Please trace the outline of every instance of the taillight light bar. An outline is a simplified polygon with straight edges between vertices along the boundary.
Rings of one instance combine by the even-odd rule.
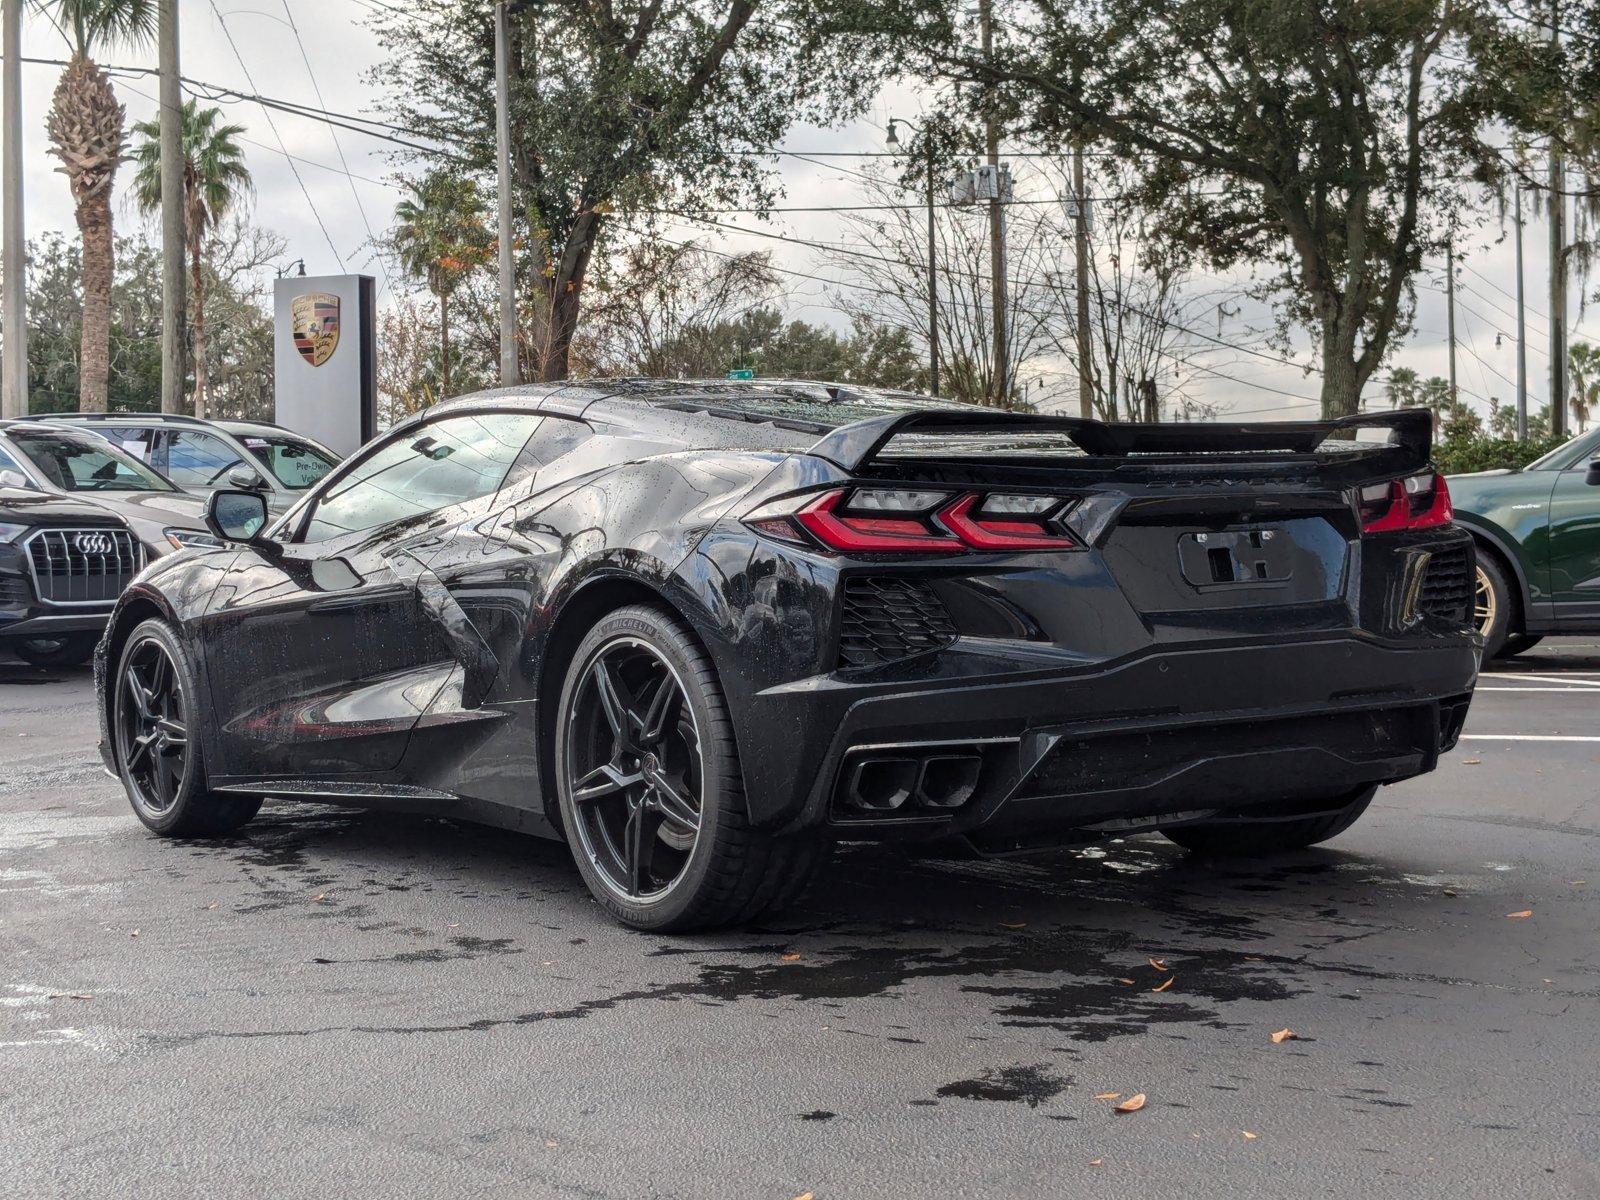
[[[957,493],[903,489],[837,488],[817,494],[803,495],[764,506],[743,518],[746,525],[777,539],[806,545],[806,535],[826,549],[844,553],[944,554],[978,551],[992,552],[1080,550],[1084,546],[1055,520],[1073,503],[1059,496],[971,492]]]
[[[1449,524],[1453,519],[1453,509],[1447,483],[1442,475],[1427,472],[1360,488],[1358,498],[1364,534],[1433,528]]]

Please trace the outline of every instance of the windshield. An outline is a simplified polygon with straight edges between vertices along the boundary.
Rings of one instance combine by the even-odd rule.
[[[172,492],[178,489],[160,475],[110,444],[97,438],[50,432],[12,432],[10,436],[13,445],[24,455],[48,484],[68,492],[107,491],[149,491]]]
[[[309,442],[285,436],[261,436],[251,434],[239,435],[238,439],[250,452],[277,480],[283,487],[293,490],[304,490],[321,480],[336,464],[336,460],[323,450]]]
[[[1524,470],[1563,470],[1576,465],[1600,454],[1600,428],[1569,440],[1528,465]]]

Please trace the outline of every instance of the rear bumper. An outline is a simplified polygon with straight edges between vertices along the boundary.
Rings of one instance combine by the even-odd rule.
[[[964,835],[998,850],[1059,841],[1096,825],[1246,809],[1253,804],[1324,798],[1371,783],[1395,782],[1430,770],[1459,734],[1478,669],[1477,639],[1467,636],[1401,644],[1352,635],[1270,644],[1236,644],[1150,651],[1112,664],[1053,671],[1001,682],[944,678],[894,687],[812,681],[759,693],[743,728],[823,730],[827,745],[807,746],[802,738],[762,739],[756,764],[740,740],[762,809],[751,814],[759,823],[792,827],[830,825],[850,836]],[[976,753],[984,771],[975,797],[954,813],[847,814],[839,801],[858,760],[866,753]]]

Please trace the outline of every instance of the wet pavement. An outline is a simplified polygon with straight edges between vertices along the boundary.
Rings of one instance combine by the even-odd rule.
[[[1600,645],[1547,644],[1485,679],[1462,745],[1434,775],[1383,791],[1364,820],[1327,847],[1251,866],[1198,864],[1158,837],[1003,863],[913,858],[883,849],[844,849],[798,909],[762,928],[708,937],[658,938],[617,929],[591,903],[562,846],[466,825],[300,804],[271,806],[236,838],[167,843],[146,835],[94,758],[90,676],[0,664],[0,1165],[7,1196],[528,1196],[645,1197],[1408,1196],[1597,1196],[1600,1179]],[[1120,1115],[1113,1105],[1138,1092],[1146,1107]]]

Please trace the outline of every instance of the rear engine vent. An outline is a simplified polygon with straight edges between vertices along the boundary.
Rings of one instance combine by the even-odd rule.
[[[918,581],[893,577],[855,577],[845,580],[839,658],[841,667],[858,667],[886,663],[950,645],[956,638],[956,627],[932,587]]]
[[[1458,623],[1466,623],[1471,619],[1475,589],[1474,563],[1471,546],[1463,545],[1434,552],[1428,564],[1418,599],[1418,609],[1421,613]]]

